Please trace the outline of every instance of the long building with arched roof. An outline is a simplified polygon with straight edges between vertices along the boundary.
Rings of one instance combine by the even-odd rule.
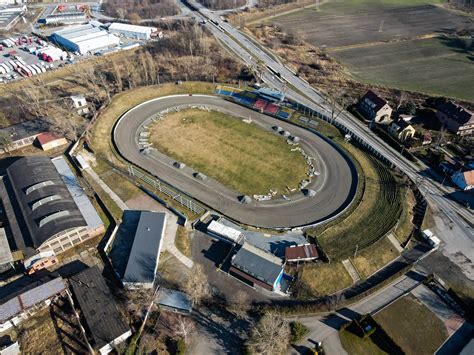
[[[49,157],[24,157],[17,160],[8,167],[7,174],[3,179],[3,190],[1,196],[11,233],[12,250],[22,250],[25,259],[33,257],[38,254],[45,253],[49,255],[56,255],[92,237],[96,236],[104,231],[103,223],[62,157],[59,161],[52,161]]]

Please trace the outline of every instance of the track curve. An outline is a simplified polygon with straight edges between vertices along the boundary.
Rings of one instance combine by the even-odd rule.
[[[351,159],[333,143],[321,136],[309,130],[281,120],[262,114],[215,96],[201,95],[175,95],[150,100],[131,109],[120,117],[113,130],[113,141],[120,155],[129,162],[144,169],[178,189],[213,209],[238,222],[251,226],[269,228],[294,228],[323,222],[333,218],[346,209],[354,198],[357,186],[357,172]],[[178,169],[173,166],[174,160],[158,152],[146,155],[142,154],[138,142],[140,130],[156,113],[182,105],[206,105],[238,117],[251,118],[254,123],[271,132],[272,126],[278,125],[300,139],[299,143],[306,153],[316,158],[316,162],[320,175],[307,187],[317,192],[314,197],[306,197],[300,192],[291,196],[291,202],[281,198],[268,201],[253,201],[249,204],[243,204],[238,201],[239,193],[232,190],[210,178],[202,182],[194,177],[192,168]]]

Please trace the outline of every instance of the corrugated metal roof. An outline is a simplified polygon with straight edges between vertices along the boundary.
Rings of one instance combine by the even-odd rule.
[[[87,196],[84,190],[71,170],[65,159],[62,156],[57,158],[51,159],[55,167],[65,184],[74,201],[79,209],[86,222],[89,229],[95,229],[103,225],[103,222]]]
[[[159,305],[184,311],[191,312],[192,308],[192,302],[188,296],[184,293],[179,291],[163,288],[160,288],[156,297],[156,301]]]
[[[4,322],[25,310],[50,298],[66,289],[65,281],[60,277],[54,279],[26,291],[12,298],[0,305],[0,322]]]
[[[124,274],[123,278],[123,282],[128,283],[153,283],[159,258],[159,254],[163,238],[166,220],[166,214],[162,212],[157,212],[141,211],[140,217],[135,232],[133,244]]]
[[[145,26],[132,25],[128,24],[114,22],[110,25],[108,29],[111,31],[115,31],[113,30],[119,31],[132,32],[146,34],[157,31],[157,28]]]

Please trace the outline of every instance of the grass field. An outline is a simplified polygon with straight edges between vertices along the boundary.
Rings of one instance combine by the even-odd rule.
[[[366,354],[375,355],[382,355],[388,353],[381,349],[372,341],[371,337],[361,338],[354,334],[346,330],[341,330],[339,333],[340,340],[343,347],[350,355],[368,355]]]
[[[438,318],[427,308],[423,305],[414,297],[410,295],[400,299],[376,315],[374,318],[394,341],[399,345],[406,354],[420,355],[427,354],[433,354],[438,347],[444,342],[448,335],[445,327],[442,321]]]
[[[383,238],[364,250],[357,254],[356,258],[352,260],[354,265],[364,279],[368,277],[394,259],[400,255],[395,248],[387,238]]]
[[[352,280],[349,274],[340,262],[334,262],[329,264],[309,265],[304,268],[300,275],[299,283],[300,287],[308,292],[308,296],[316,297],[328,295],[352,285]]]
[[[197,109],[190,109],[181,112],[171,113],[151,127],[151,141],[156,148],[165,154],[220,182],[241,194],[267,194],[270,189],[282,192],[287,191],[286,186],[297,187],[299,182],[305,178],[308,167],[300,152],[291,152],[291,146],[286,143],[285,139],[262,129],[253,124],[244,123],[241,119],[215,111],[205,111]]]
[[[358,80],[363,82],[372,83],[409,90],[454,97],[470,101],[474,100],[474,85],[471,77],[466,74],[474,72],[474,63],[466,53],[459,49],[448,39],[436,38],[398,42],[345,49],[331,52],[338,59],[347,66],[351,74]]]

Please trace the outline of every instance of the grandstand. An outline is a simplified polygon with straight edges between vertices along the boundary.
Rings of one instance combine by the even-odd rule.
[[[281,119],[288,120],[294,111],[294,110],[280,105],[267,99],[267,96],[262,96],[261,91],[248,91],[231,87],[218,85],[216,88],[216,94],[224,96],[232,100],[237,103],[264,113]]]

